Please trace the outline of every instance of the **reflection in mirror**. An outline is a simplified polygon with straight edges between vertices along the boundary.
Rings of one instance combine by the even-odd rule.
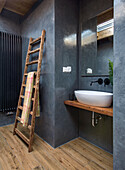
[[[111,36],[113,36],[114,28],[114,19],[111,19],[107,21],[98,25],[97,26],[97,40],[98,40]]]
[[[92,74],[96,73],[95,68],[96,67],[95,64],[96,64],[95,62],[97,54],[97,30],[96,32],[97,28],[97,23],[96,25],[97,21],[96,18],[97,17],[93,18],[82,24],[81,41],[81,54],[83,58],[83,62],[80,64],[82,64],[83,74],[85,74],[89,71],[87,70],[91,70]],[[91,69],[88,69],[89,68]]]
[[[108,75],[109,69],[109,60],[113,61],[113,36],[114,24],[113,13],[113,9],[107,9],[109,10],[105,11],[97,16],[88,20],[87,21],[83,23],[82,27],[81,40],[81,54],[83,57],[84,64],[83,65],[83,75],[90,75],[90,73],[91,73],[91,77],[93,75]],[[87,71],[91,69],[91,72]]]
[[[86,30],[82,32],[81,37],[82,37],[81,40],[82,38],[81,45],[82,46],[84,46],[89,44],[95,41],[96,35],[96,33],[91,30]]]
[[[112,62],[113,58],[113,37],[111,36],[109,37],[107,37],[98,41],[97,42],[97,61],[96,59],[98,69],[97,70],[97,74],[100,75],[108,75],[109,73],[109,60],[111,60]]]
[[[75,34],[71,34],[71,35],[64,37],[64,44],[68,46],[76,46],[77,42],[77,35]]]

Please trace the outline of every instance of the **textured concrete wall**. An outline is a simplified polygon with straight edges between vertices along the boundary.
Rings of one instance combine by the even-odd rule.
[[[81,71],[77,69],[81,66],[82,56],[78,54],[77,38],[78,28],[78,21],[80,21],[80,25],[79,28],[81,28],[81,24],[87,19],[91,18],[106,9],[112,6],[112,0],[107,0],[107,4],[102,0],[96,0],[96,4],[94,0],[86,1],[80,1],[80,18],[78,18],[78,0],[44,0],[22,23],[20,27],[15,25],[15,21],[11,20],[12,26],[6,24],[10,21],[6,16],[5,22],[1,20],[5,25],[1,26],[1,29],[5,27],[7,32],[16,31],[18,35],[20,31],[23,38],[22,45],[22,59],[23,71],[28,45],[29,37],[36,38],[41,35],[42,28],[46,30],[46,42],[42,66],[42,73],[40,79],[40,93],[41,113],[41,117],[36,120],[36,133],[54,147],[56,147],[78,136],[79,135],[89,141],[101,147],[110,152],[112,152],[112,118],[104,116],[100,123],[94,130],[91,126],[91,113],[86,111],[82,111],[64,105],[64,100],[67,100],[69,97],[69,93],[71,93],[76,89],[86,89],[106,91],[113,91],[111,86],[106,87],[95,84],[90,87],[90,81],[99,78],[93,78],[87,77],[81,78]],[[62,66],[72,66],[72,73],[62,73]],[[100,10],[100,6],[102,7]]]
[[[95,127],[92,126],[91,123],[92,112],[83,110],[79,110],[79,136],[83,137],[83,138],[92,143],[102,148],[107,151],[112,153],[113,151],[113,120],[112,118],[108,116],[103,116],[102,114],[102,120],[100,120],[98,125]],[[103,85],[99,85],[96,83],[91,86],[90,87],[90,82],[96,80],[100,77],[83,77],[80,82],[80,89],[89,90],[95,90],[99,91],[112,92],[112,87],[111,85],[104,87],[104,83]],[[104,81],[105,77],[101,77]],[[98,115],[97,113],[96,115]]]
[[[114,36],[114,73],[113,78],[114,84],[113,88],[114,96],[113,110],[114,108],[113,115],[113,127],[114,133],[113,131],[114,137],[114,151],[113,149],[114,157],[114,170],[121,170],[125,169],[125,77],[124,79],[125,71],[125,37],[124,39],[125,31],[125,0],[114,0],[114,17],[115,21]]]
[[[23,59],[23,70],[24,68],[25,58],[27,50],[28,43],[28,39],[31,35],[33,38],[38,37],[41,33],[41,29],[46,29],[46,44],[42,67],[42,71],[40,85],[40,91],[41,113],[41,117],[37,119],[36,124],[36,133],[54,147],[56,147],[78,136],[78,115],[75,110],[71,108],[72,109],[66,108],[63,101],[69,99],[69,93],[73,93],[73,90],[77,88],[77,45],[78,11],[77,0],[69,1],[61,1],[44,0],[24,21],[21,26],[21,33],[23,37],[22,49]],[[63,73],[62,70],[63,66],[67,66],[72,65],[72,73]],[[68,37],[70,40],[72,37],[73,34],[73,44],[69,44],[64,40]],[[70,5],[70,10],[68,9]]]
[[[77,43],[78,21],[78,2],[75,0],[56,0],[55,3],[55,91],[55,143],[55,147],[64,143],[78,136],[78,113],[75,109],[71,108],[67,108],[64,104],[65,100],[69,99],[69,94],[73,92],[74,90],[78,88],[77,85],[78,82],[77,77],[77,60],[78,62],[77,53]],[[64,66],[71,66],[72,68],[72,72],[70,73],[63,73],[63,70],[62,72]]]
[[[84,0],[80,0],[80,12],[81,10],[80,15],[80,23],[96,16],[102,12],[112,7],[113,5],[113,0],[105,0],[107,1],[103,0],[87,0],[89,1]]]
[[[36,38],[40,36],[43,28],[44,29],[46,30],[46,40],[43,59],[42,64],[41,70],[40,85],[40,98],[41,110],[41,114],[40,118],[36,119],[36,133],[54,147],[54,126],[55,106],[55,76],[54,78],[55,70],[55,54],[54,56],[55,50],[54,52],[55,46],[55,36],[54,38],[55,33],[54,26],[55,26],[54,9],[54,0],[45,0],[41,2],[41,3],[23,22],[21,25],[21,34],[23,38],[22,47],[23,66],[23,70],[24,70],[24,66],[28,44],[28,38],[31,37]]]
[[[79,113],[79,135],[87,140],[104,149],[112,153],[113,151],[113,122],[112,118],[111,118],[107,116],[103,116],[103,119],[100,121],[98,126],[96,127],[92,127],[91,122],[91,112],[80,110]],[[90,0],[88,1],[84,0],[80,0],[80,10],[79,29],[79,38],[81,37],[82,27],[85,22],[89,19],[90,20],[95,20],[91,18],[98,16],[98,14],[107,9],[112,7],[112,0],[105,0],[107,1],[101,0]],[[94,46],[95,47],[97,43],[98,42],[94,42],[93,45],[91,44],[90,48],[88,48],[83,51],[81,47],[80,48],[81,43],[81,39],[79,39],[79,89],[94,90],[111,92],[113,91],[111,85],[104,87],[104,83],[103,85],[94,84],[91,86],[90,87],[90,83],[92,80],[96,80],[100,77],[82,77],[80,76],[84,74],[83,72],[84,64],[86,61],[84,62],[83,56],[83,52],[89,53],[89,61],[90,59],[93,63],[92,64],[93,67],[95,60],[94,62],[93,57],[91,60],[91,55],[93,55],[92,49],[94,52],[95,50]],[[91,28],[94,30],[93,24],[92,26],[90,23]],[[94,58],[96,61],[96,56],[94,55],[95,56]],[[104,79],[107,77],[101,77]],[[87,54],[86,59],[88,56]],[[95,72],[96,74],[96,69]]]
[[[0,15],[0,31],[1,31],[14,34],[20,35],[20,16],[14,13],[7,10],[3,10],[1,14]]]

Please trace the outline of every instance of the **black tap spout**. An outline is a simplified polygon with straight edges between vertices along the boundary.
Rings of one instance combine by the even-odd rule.
[[[90,86],[92,86],[92,84],[98,82],[98,80],[96,81],[91,81]]]
[[[103,80],[104,79],[100,78],[99,79],[95,81],[91,81],[90,85],[91,87],[93,83],[99,83],[97,84],[102,85],[103,84]]]

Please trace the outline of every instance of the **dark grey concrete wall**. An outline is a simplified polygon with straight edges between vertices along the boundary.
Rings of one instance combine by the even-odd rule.
[[[14,13],[7,10],[3,10],[1,14],[0,15],[0,31],[14,34],[20,35],[20,30],[21,32],[20,27],[20,16]]]
[[[84,0],[80,0],[80,23],[89,19],[95,17],[102,12],[112,7],[113,5],[113,0],[105,0],[107,1],[103,0],[95,0],[97,1],[93,0],[87,0],[89,1]]]
[[[54,147],[54,127],[55,119],[54,121],[55,111],[55,76],[54,78],[55,72],[55,36],[54,38],[55,33],[54,26],[55,28],[54,7],[54,0],[45,0],[41,2],[41,3],[23,22],[21,25],[21,34],[23,38],[22,47],[23,66],[23,70],[24,70],[24,66],[28,44],[28,38],[31,37],[36,38],[40,36],[43,28],[44,29],[46,30],[46,41],[41,71],[42,73],[40,79],[40,98],[41,110],[41,114],[40,118],[36,119],[36,133]]]
[[[113,139],[113,127],[112,118],[105,116],[102,117],[104,118],[100,121],[98,126],[94,128],[91,124],[91,112],[80,110],[79,113],[79,136],[83,137],[84,138],[90,142],[112,153],[113,149],[113,143],[112,145]],[[87,1],[83,0],[80,0],[80,10],[79,29],[79,37],[81,37],[81,33],[82,25],[86,20],[91,19],[96,16],[103,11],[107,9],[112,7],[112,0],[105,0],[107,1],[101,0],[91,0]],[[80,44],[81,46],[81,41],[79,38],[79,89],[93,90],[97,90],[102,91],[112,92],[112,86],[110,85],[106,87],[104,87],[104,85],[93,84],[93,86],[90,86],[90,82],[93,80],[96,80],[100,77],[81,77],[82,74],[83,76],[83,68],[84,62],[82,54]],[[104,76],[103,79],[105,78]]]
[[[78,78],[77,75],[77,43],[78,21],[78,5],[76,0],[65,1],[43,0],[39,6],[31,13],[25,18],[19,27],[16,27],[14,20],[9,18],[8,13],[6,15],[3,27],[8,32],[17,31],[17,33],[21,33],[22,39],[22,71],[24,68],[29,38],[31,37],[36,38],[41,35],[42,28],[46,30],[46,42],[44,51],[44,55],[41,69],[42,71],[40,79],[40,94],[41,114],[40,118],[36,119],[36,133],[54,147],[56,147],[78,136],[78,114],[75,110],[71,108],[66,108],[63,101],[69,99],[69,93],[72,93],[77,87]],[[62,73],[62,66],[68,66],[69,65],[73,68],[71,73]],[[68,38],[71,44],[67,44],[64,38]],[[71,38],[73,34],[73,39]]]
[[[78,2],[75,0],[56,0],[55,3],[55,56],[55,107],[55,147],[56,147],[78,136],[78,113],[75,109],[71,108],[67,108],[64,104],[65,100],[69,99],[69,93],[72,93],[75,89],[79,88],[77,86],[78,79],[77,78],[77,63],[78,59],[77,54],[77,43],[78,21]],[[63,73],[63,67],[66,66],[71,66],[72,68],[72,72],[70,73]]]
[[[113,120],[111,117],[107,116],[102,116],[102,120],[100,120],[98,125],[95,127],[92,126],[91,123],[92,112],[84,110],[79,110],[79,136],[82,137],[88,141],[102,148],[107,151],[112,153],[113,151]],[[104,83],[103,85],[99,85],[96,83],[91,86],[90,87],[90,82],[96,80],[100,77],[84,77],[80,82],[80,89],[89,90],[95,90],[99,91],[112,92],[112,87],[111,85],[107,86],[104,87]],[[104,81],[105,77],[101,77]],[[97,113],[96,116],[98,115]]]
[[[81,78],[81,72],[80,70],[82,57],[78,55],[79,53],[77,44],[78,26],[78,21],[80,21],[79,29],[81,25],[86,19],[91,18],[106,9],[112,6],[111,0],[107,0],[107,3],[101,0],[95,1],[91,0],[86,2],[81,0],[79,5],[80,9],[80,19],[78,16],[78,0],[43,0],[39,6],[30,14],[26,18],[19,27],[15,27],[15,23],[12,19],[10,22],[12,22],[12,28],[7,25],[9,19],[5,18],[5,24],[3,28],[5,27],[7,32],[16,31],[18,28],[17,35],[20,31],[23,38],[22,47],[22,64],[24,69],[25,60],[28,46],[29,37],[36,38],[41,35],[42,28],[46,30],[46,42],[42,66],[42,71],[40,79],[40,94],[41,114],[40,118],[36,118],[36,133],[54,147],[56,147],[76,137],[80,136],[110,152],[112,152],[112,118],[104,116],[97,127],[93,129],[91,126],[91,113],[86,111],[81,110],[70,107],[66,107],[64,104],[65,100],[69,99],[69,93],[72,93],[76,88],[85,89],[107,91],[113,91],[111,86],[106,87],[95,84],[90,87],[90,81],[98,78],[93,78],[87,77]],[[72,73],[62,73],[62,66],[72,66]],[[100,6],[102,7],[100,11]]]
[[[113,127],[114,133],[113,131],[114,137],[114,151],[113,149],[114,157],[114,170],[118,170],[117,169],[121,170],[125,169],[125,124],[125,77],[124,79],[125,71],[125,40],[124,36],[125,32],[125,13],[122,11],[125,11],[125,0],[114,0],[114,17],[115,21],[114,36],[114,73],[113,78],[114,84],[113,88],[114,96],[113,110],[114,108],[113,115]]]
[[[21,34],[23,38],[22,48],[23,60],[23,71],[24,69],[25,60],[28,44],[28,38],[31,36],[35,38],[40,36],[42,28],[46,30],[46,44],[42,67],[42,71],[40,85],[40,93],[41,113],[41,117],[36,120],[36,133],[54,147],[56,147],[78,136],[78,114],[73,108],[66,108],[63,102],[69,98],[69,93],[72,93],[77,87],[77,52],[77,43],[78,21],[78,5],[76,0],[64,1],[44,0],[24,21],[21,25]],[[69,64],[72,68],[72,73],[62,73],[63,66],[69,66]],[[68,37],[70,38],[73,34],[73,44],[67,44],[64,39]]]

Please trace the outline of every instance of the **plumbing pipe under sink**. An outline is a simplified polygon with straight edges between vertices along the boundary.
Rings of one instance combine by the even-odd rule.
[[[102,119],[102,117],[101,115],[98,115],[95,119],[95,113],[96,112],[92,111],[92,119],[91,123],[92,121],[92,126],[95,127],[96,127],[96,125],[100,122],[98,121]]]

